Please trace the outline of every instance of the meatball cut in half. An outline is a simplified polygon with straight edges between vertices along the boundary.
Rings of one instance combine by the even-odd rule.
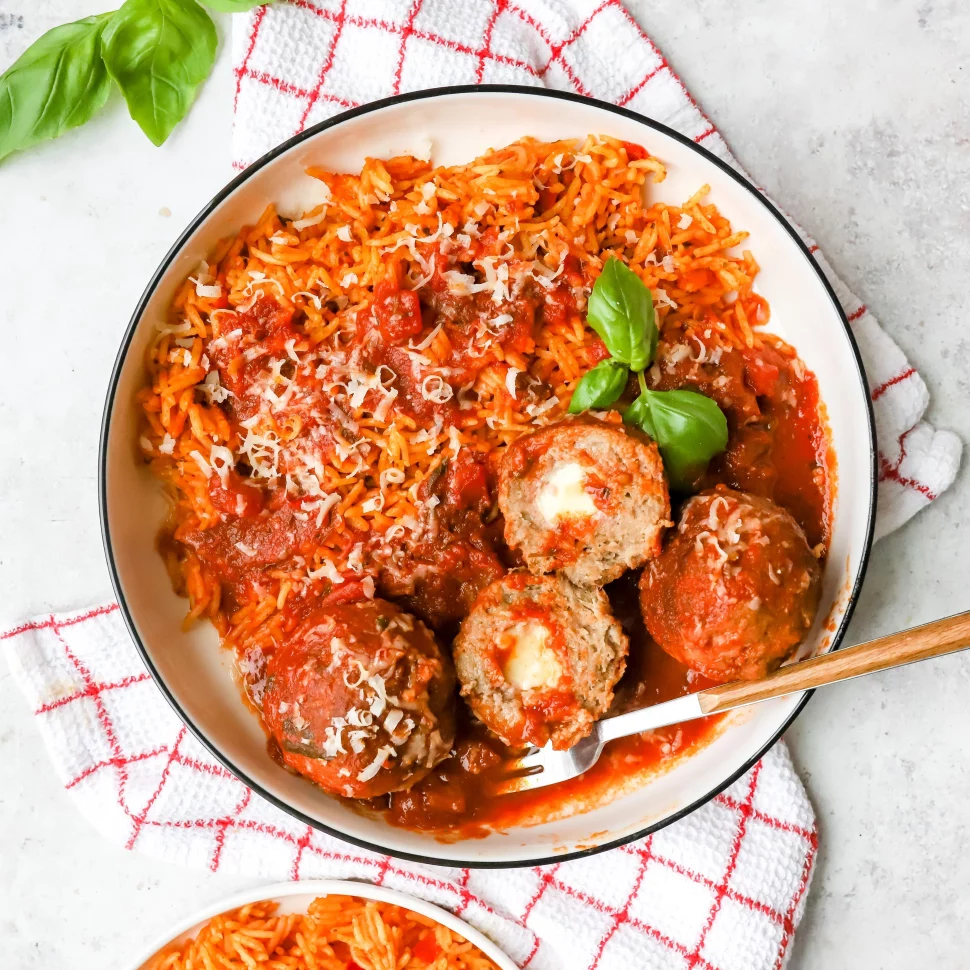
[[[356,798],[370,798],[410,787],[449,754],[455,735],[455,680],[453,670],[429,630],[419,621],[387,601],[376,599],[322,608],[311,614],[269,661],[263,703],[263,719],[281,749],[284,763],[331,793]]]
[[[556,749],[567,749],[589,734],[594,721],[606,713],[613,699],[613,689],[625,669],[628,641],[619,623],[612,617],[606,595],[599,589],[576,586],[561,575],[535,577],[521,570],[494,582],[480,593],[454,644],[454,657],[462,694],[480,720],[508,744],[515,746],[531,743],[541,747],[550,741]]]
[[[585,416],[552,425],[519,439],[509,447],[499,466],[498,501],[505,520],[506,543],[521,552],[530,571],[537,575],[559,570],[576,584],[598,586],[610,582],[629,569],[637,567],[660,552],[663,529],[669,526],[670,503],[661,460],[656,444],[638,431],[627,428],[618,420],[614,421]]]
[[[668,654],[712,680],[722,682],[760,678],[780,664],[811,629],[818,607],[820,592],[820,568],[798,523],[783,509],[766,499],[720,487],[693,497],[684,505],[680,521],[661,555],[644,570],[640,583],[641,610],[648,632]]]

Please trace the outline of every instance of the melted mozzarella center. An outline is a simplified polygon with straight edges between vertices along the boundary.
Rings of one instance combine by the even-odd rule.
[[[506,631],[505,639],[510,648],[503,669],[504,678],[513,687],[521,691],[556,687],[564,673],[557,654],[548,644],[550,631],[539,622],[531,621],[518,624]]]
[[[591,496],[584,488],[586,477],[583,467],[577,463],[571,462],[557,465],[548,477],[536,496],[536,505],[543,516],[549,523],[554,523],[563,518],[589,518],[598,511]]]

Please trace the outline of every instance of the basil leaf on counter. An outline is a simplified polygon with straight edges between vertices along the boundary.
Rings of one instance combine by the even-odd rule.
[[[217,44],[217,34],[211,18],[195,0],[127,0],[112,18],[104,34],[103,55],[108,71],[121,89],[132,117],[155,145],[161,145],[185,115],[214,63]]]
[[[101,57],[101,34],[111,14],[90,17],[51,29],[30,46],[0,77],[0,158],[58,136],[86,122],[104,105],[110,91],[110,81]]]
[[[606,409],[620,397],[626,385],[629,374],[627,366],[612,359],[607,359],[602,361],[584,375],[574,390],[568,408],[569,414],[577,414],[590,409],[597,410]]]
[[[726,417],[718,405],[710,398],[690,390],[652,391],[644,388],[640,396],[624,413],[624,421],[640,428],[657,442],[670,483],[676,488],[689,486],[703,473],[712,457],[727,448],[728,430]]]
[[[203,0],[206,6],[219,12],[230,13],[247,11],[257,6],[263,6],[273,1],[271,0]]]
[[[650,364],[656,351],[658,333],[654,318],[654,307],[650,291],[634,271],[616,257],[609,257],[592,289],[587,306],[587,320],[604,342],[612,357],[636,371],[641,371]]]

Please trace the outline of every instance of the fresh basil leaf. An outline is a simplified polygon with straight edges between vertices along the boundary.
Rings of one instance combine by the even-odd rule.
[[[690,390],[657,391],[645,390],[624,414],[624,421],[640,428],[657,441],[671,485],[676,488],[690,485],[703,473],[712,457],[726,449],[728,438],[727,420],[723,412],[712,399]]]
[[[203,0],[206,6],[219,12],[231,13],[247,11],[255,7],[269,4],[273,0]]]
[[[22,54],[0,77],[0,158],[58,136],[70,129],[85,124],[104,104],[110,91],[110,81],[101,56],[101,34],[111,14],[90,17],[54,28],[43,35]]]
[[[627,365],[634,371],[642,371],[652,360],[656,351],[658,333],[654,318],[654,308],[650,291],[635,272],[615,257],[610,257],[594,285],[588,302],[587,319],[615,359]]]
[[[650,412],[648,400],[649,391],[644,391],[623,413],[623,422],[639,428],[656,441],[656,432]]]
[[[627,382],[629,371],[625,365],[611,359],[607,359],[602,361],[584,375],[575,388],[569,403],[568,413],[576,414],[592,409],[598,410],[607,408],[615,402],[623,392]]]
[[[161,145],[188,110],[201,84],[209,74],[215,59],[218,36],[211,18],[195,0],[127,0],[113,17],[104,33],[103,54],[109,72],[121,89],[132,117],[154,144]]]

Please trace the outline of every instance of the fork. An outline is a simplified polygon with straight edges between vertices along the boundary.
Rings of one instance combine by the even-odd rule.
[[[760,680],[727,683],[645,708],[597,721],[591,734],[566,751],[557,751],[548,746],[531,748],[506,765],[505,773],[493,788],[496,794],[522,792],[565,782],[582,774],[595,764],[608,742],[661,727],[684,722],[790,694],[960,651],[970,647],[970,612],[963,612],[920,626],[786,666]]]

